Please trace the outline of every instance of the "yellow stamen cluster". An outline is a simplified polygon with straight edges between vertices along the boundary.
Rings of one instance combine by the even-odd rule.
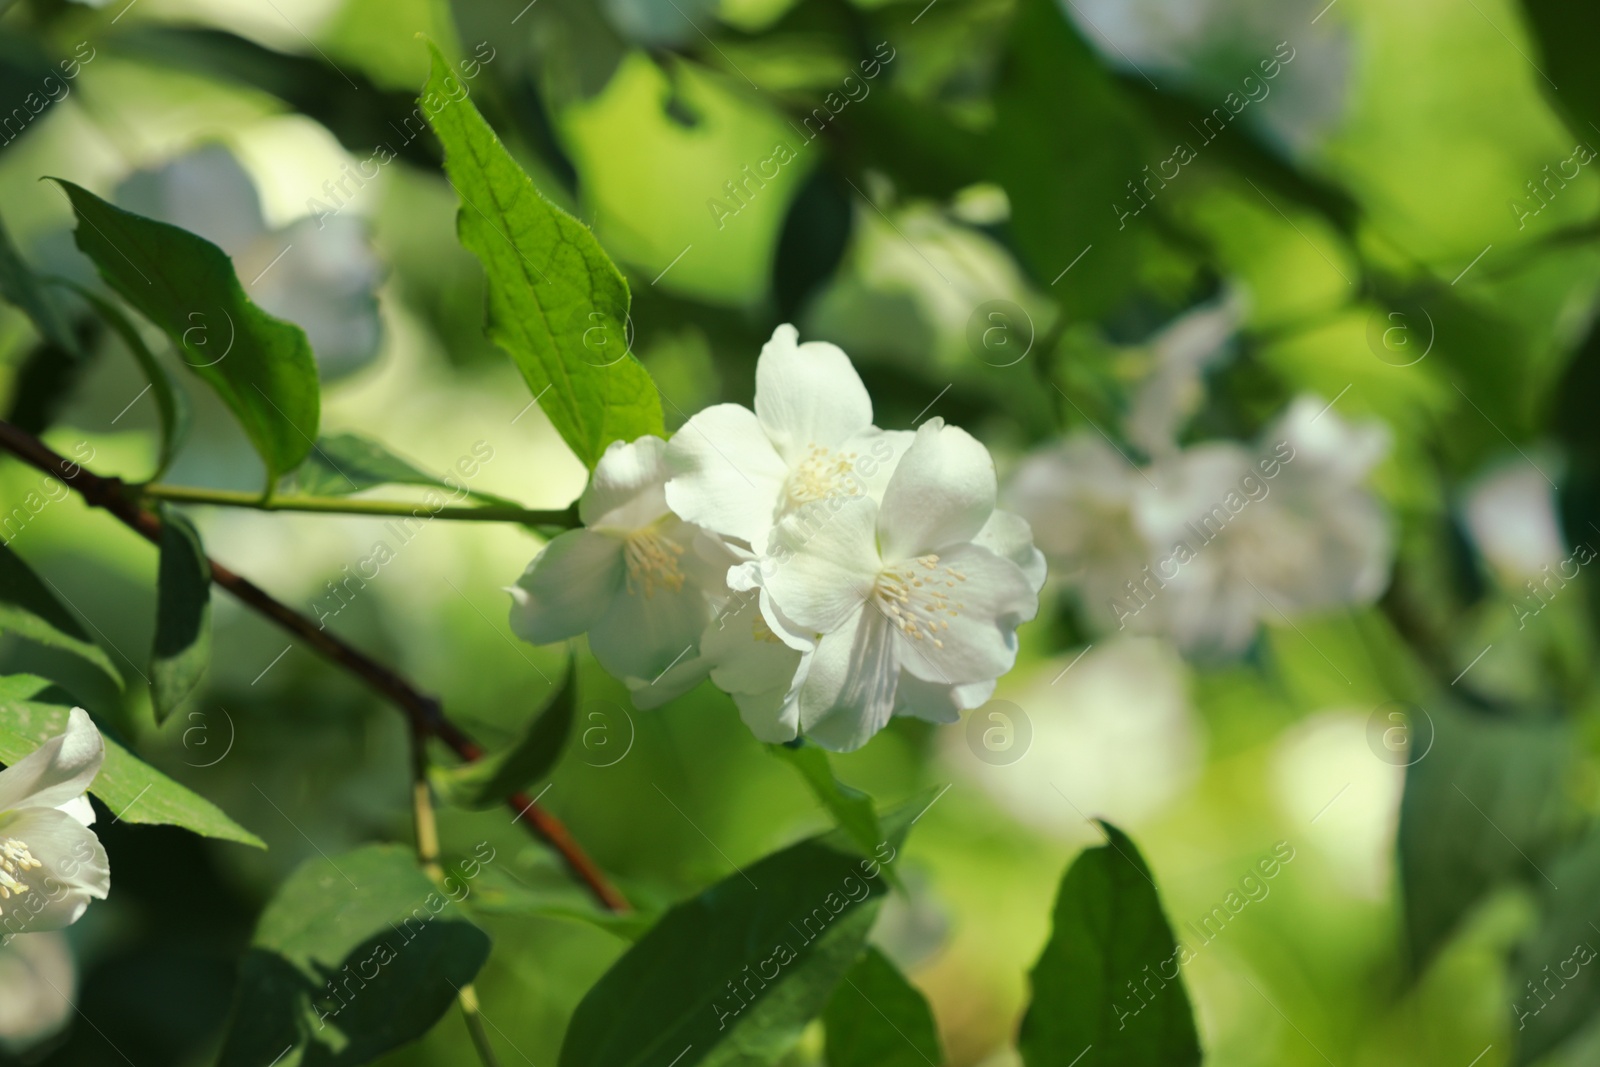
[[[752,634],[755,641],[776,644],[782,644],[781,639],[777,637],[770,627],[763,615],[758,610],[752,624]]]
[[[685,578],[678,561],[684,552],[684,546],[662,535],[657,527],[652,526],[638,531],[627,538],[624,545],[627,591],[632,594],[641,592],[646,599],[652,598],[658,586],[673,592],[681,591]]]
[[[876,579],[874,594],[878,604],[896,627],[906,636],[918,641],[928,638],[936,649],[945,647],[938,634],[949,630],[949,619],[958,617],[965,604],[952,599],[949,591],[967,580],[965,575],[951,566],[940,564],[938,554],[929,554],[885,568]]]
[[[858,453],[836,453],[823,446],[811,445],[805,457],[795,466],[785,484],[785,496],[792,507],[839,495],[857,496],[862,494],[862,481],[853,471]]]
[[[43,864],[35,858],[24,843],[14,838],[0,839],[0,899],[8,899],[14,894],[19,896],[31,890],[24,880],[30,870],[42,868]]]

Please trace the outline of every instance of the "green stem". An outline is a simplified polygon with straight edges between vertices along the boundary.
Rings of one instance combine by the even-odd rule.
[[[553,510],[536,510],[500,505],[430,507],[426,503],[294,495],[265,498],[255,492],[203,488],[152,483],[137,487],[137,493],[148,498],[173,502],[247,508],[266,511],[287,511],[364,516],[402,516],[422,519],[435,518],[459,521],[502,522],[570,527],[577,524],[573,509]]]

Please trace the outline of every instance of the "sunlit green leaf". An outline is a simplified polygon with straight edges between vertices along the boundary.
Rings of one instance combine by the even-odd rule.
[[[185,365],[215,390],[241,424],[267,468],[267,485],[299,464],[312,447],[317,431],[320,403],[316,364],[302,329],[262,312],[247,296],[227,256],[216,245],[182,229],[121,210],[71,182],[61,181],[79,220],[75,235],[78,248],[91,258],[108,284],[170,337]]]
[[[1101,822],[1108,843],[1082,852],[1064,875],[1054,911],[1051,937],[1031,974],[1032,999],[1021,1026],[1019,1046],[1026,1067],[1153,1067],[1197,1067],[1202,1056],[1191,1007],[1180,970],[1187,957],[1176,943],[1146,863],[1130,839],[1115,827]],[[1134,987],[1145,990],[1143,998],[1133,994]]]
[[[122,683],[121,676],[104,650],[94,643],[72,615],[40,578],[6,544],[0,543],[0,633],[7,633],[78,656],[101,670],[120,687]]]
[[[311,858],[289,877],[262,915],[240,973],[235,1016],[219,1061],[222,1067],[264,1067],[282,1056],[299,1065],[353,1065],[367,1062],[424,1035],[452,1005],[460,987],[471,982],[489,954],[489,941],[419,869],[414,853],[395,845],[371,845],[338,856]]]
[[[944,1062],[934,1016],[925,998],[878,949],[870,946],[838,985],[824,1013],[828,1067],[926,1067]]]
[[[123,823],[179,826],[206,837],[266,848],[260,839],[236,823],[217,807],[139,759],[102,730],[105,742],[105,761],[90,790]],[[70,711],[66,695],[45,679],[21,674],[0,679],[0,762],[12,763],[38,748],[45,741],[64,732]]]
[[[509,154],[468,97],[459,79],[435,48],[432,73],[420,103],[446,150],[446,172],[462,202],[457,224],[462,243],[482,261],[488,279],[490,334],[512,357],[539,403],[573,452],[591,469],[610,443],[663,432],[660,401],[648,374],[629,350],[631,334],[628,285],[587,228],[544,198]]]

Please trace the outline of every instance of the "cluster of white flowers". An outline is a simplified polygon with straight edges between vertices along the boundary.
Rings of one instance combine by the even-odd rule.
[[[559,535],[534,559],[513,592],[512,626],[536,645],[586,634],[600,664],[629,685],[638,706],[653,708],[707,678],[734,698],[747,725],[762,741],[783,742],[803,735],[834,751],[858,748],[898,713],[946,723],[985,701],[1016,659],[1016,627],[1034,617],[1046,567],[1025,520],[998,509],[995,464],[983,444],[935,416],[913,431],[884,431],[872,425],[872,402],[845,352],[826,342],[799,343],[796,328],[784,324],[763,348],[756,369],[755,410],[724,403],[695,414],[669,442],[651,436],[610,446],[578,505],[583,528]]]
[[[1321,399],[1302,395],[1253,445],[1217,440],[1180,448],[1176,436],[1202,397],[1201,373],[1222,353],[1241,309],[1231,300],[1184,317],[1154,340],[1155,368],[1134,398],[1124,427],[1128,440],[1150,458],[1139,466],[1095,430],[1081,431],[1025,460],[1008,486],[1007,503],[1029,521],[1054,572],[1078,593],[1087,620],[1098,629],[1163,635],[1188,652],[1231,655],[1248,646],[1262,621],[1371,601],[1384,590],[1392,556],[1392,539],[1385,511],[1364,485],[1368,472],[1388,449],[1388,432],[1379,424],[1352,427]]]

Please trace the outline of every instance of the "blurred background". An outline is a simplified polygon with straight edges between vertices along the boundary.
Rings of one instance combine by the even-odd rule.
[[[946,785],[908,844],[904,881],[873,936],[933,1003],[950,1065],[1006,1066],[1061,872],[1108,817],[1139,842],[1192,959],[1184,970],[1211,1065],[1600,1063],[1600,971],[1529,986],[1600,934],[1600,844],[1592,835],[1600,720],[1594,676],[1600,530],[1600,338],[1591,334],[1600,268],[1600,85],[1588,54],[1600,17],[1547,0],[1182,0],[107,0],[0,0],[0,216],[36,267],[94,285],[52,174],[206,236],[228,251],[253,300],[308,330],[324,380],[323,432],[372,436],[432,472],[490,446],[473,486],[536,508],[565,508],[586,477],[483,331],[483,272],[455,240],[455,204],[432,134],[405,124],[426,72],[424,33],[456,57],[474,100],[545,194],[590,226],[631,282],[633,346],[661,388],[669,429],[719,399],[749,403],[759,345],[781,321],[850,352],[888,429],[936,414],[975,433],[997,457],[1005,503],[1030,519],[1053,576],[996,700],[947,728],[903,720],[835,766],[885,805]],[[405,728],[366,690],[221,595],[206,690],[158,730],[140,683],[121,695],[87,672],[74,691],[146,757],[270,843],[267,853],[102,818],[116,880],[49,964],[76,981],[75,1007],[45,1002],[0,1038],[8,1063],[203,1065],[215,1057],[230,1009],[236,961],[273,889],[307,857],[410,835]],[[762,749],[710,685],[650,713],[584,660],[579,725],[544,802],[643,908],[661,907],[830,822],[798,778]],[[509,737],[548,698],[564,652],[511,637],[505,592],[541,545],[522,527],[429,521],[327,625],[443,698],[457,720],[492,741]],[[496,946],[476,985],[508,1063],[554,1063],[568,1015],[627,942],[586,923],[527,913],[519,898],[588,906],[551,853],[494,812],[443,812],[446,858],[489,840],[500,853],[475,913]],[[0,309],[0,393],[7,416],[99,473],[144,480],[157,463],[156,410],[119,339],[80,319],[94,358],[65,364],[12,308]],[[4,531],[8,544],[69,598],[132,680],[150,643],[156,555],[132,533],[71,497]],[[381,520],[191,508],[212,554],[309,615],[388,532]],[[220,403],[194,388],[194,430],[167,483],[256,489],[261,466]],[[468,1063],[468,1034],[453,1014],[389,1064]],[[0,463],[0,513],[39,487],[40,474]],[[0,644],[0,674],[38,655]],[[813,1033],[790,1062],[820,1063]]]

